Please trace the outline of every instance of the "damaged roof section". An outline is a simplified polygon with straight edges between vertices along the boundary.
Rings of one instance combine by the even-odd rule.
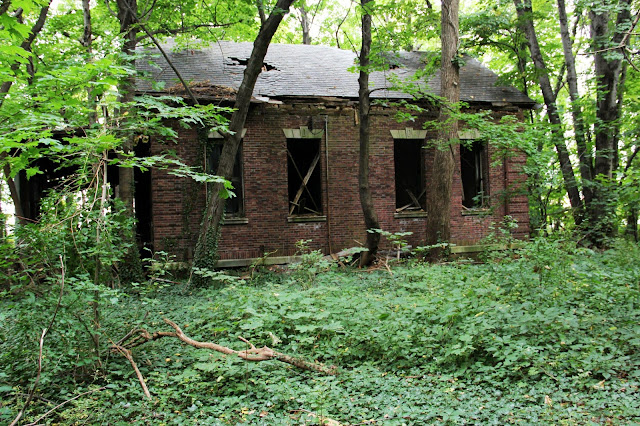
[[[353,52],[325,46],[304,45],[271,44],[263,64],[263,69],[254,88],[254,98],[317,97],[330,97],[352,99],[358,99],[358,76],[355,70],[356,56]],[[220,98],[228,98],[239,88],[253,44],[221,41],[207,48],[173,51],[175,44],[171,40],[163,47],[184,79],[193,83],[196,95],[208,97],[225,88],[228,92]],[[512,104],[524,107],[532,107],[536,104],[528,97],[513,87],[498,85],[498,76],[475,59],[465,55],[465,64],[460,71],[461,100],[469,103]],[[393,89],[392,79],[409,79],[415,72],[424,68],[426,52],[403,52],[394,55],[395,60],[388,71],[371,73],[370,78],[372,98],[393,99],[411,99],[410,95]],[[157,50],[148,50],[152,60],[137,60],[137,67],[151,76],[150,81],[163,82],[167,88],[174,89],[173,93],[179,93],[176,76]],[[427,82],[431,93],[439,94],[440,76],[437,71]],[[139,80],[137,84],[138,91],[154,92],[149,81]],[[206,85],[212,86],[210,90],[204,89]]]
[[[201,81],[195,81],[189,82],[189,87],[195,96],[201,98],[206,98],[208,97],[217,99],[234,100],[238,91],[230,87],[221,86],[213,84],[210,80],[203,80]],[[165,91],[170,94],[181,95],[185,95],[185,90],[182,84],[178,82],[170,86],[165,88]]]

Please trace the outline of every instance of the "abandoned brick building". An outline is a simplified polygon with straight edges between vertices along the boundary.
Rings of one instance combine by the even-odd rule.
[[[236,196],[227,202],[226,215],[218,250],[222,264],[239,264],[270,253],[272,257],[294,256],[298,240],[311,240],[310,246],[328,254],[359,245],[365,240],[365,229],[358,193],[358,124],[357,111],[358,85],[353,52],[322,46],[272,44],[256,86],[232,179]],[[424,66],[424,53],[413,52],[394,55],[388,72],[376,72],[371,75],[372,98],[384,101],[371,108],[371,185],[381,228],[391,232],[413,232],[408,238],[409,245],[420,246],[425,239],[425,203],[430,171],[426,166],[434,148],[424,148],[433,133],[423,129],[425,121],[437,119],[437,111],[422,115],[413,121],[399,122],[391,101],[412,99],[406,93],[384,89],[391,86],[389,76],[405,78]],[[465,143],[454,148],[456,160],[451,209],[451,243],[470,246],[489,234],[489,226],[509,214],[518,222],[515,237],[524,238],[529,232],[527,196],[522,187],[524,155],[496,157],[490,141],[464,141],[478,135],[470,131],[461,131],[461,138]],[[183,260],[192,258],[205,201],[205,186],[154,169],[150,174],[139,178],[136,206],[142,223],[143,237],[157,250],[165,250]],[[252,43],[220,42],[210,47],[177,51],[165,46],[171,61],[202,103],[210,102],[230,106],[252,48]],[[472,58],[467,58],[461,72],[461,99],[473,110],[490,110],[496,119],[508,114],[522,119],[523,110],[534,107],[534,102],[515,88],[497,86],[497,75]],[[153,140],[145,148],[150,155],[172,149],[188,163],[214,172],[221,149],[221,135],[210,130],[206,139],[195,130],[176,128],[180,132],[178,142]],[[156,51],[151,61],[139,61],[139,67],[151,76],[150,81],[164,83],[164,89],[153,89],[149,81],[138,81],[138,92],[150,94],[180,94],[181,88],[168,63]],[[437,72],[427,84],[433,93],[439,93],[439,77]]]

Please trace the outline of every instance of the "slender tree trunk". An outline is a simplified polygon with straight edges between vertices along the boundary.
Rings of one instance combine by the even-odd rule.
[[[369,4],[373,0],[360,0],[363,11],[362,22],[362,43],[359,60],[360,69],[359,76],[359,104],[358,113],[360,125],[359,130],[359,170],[358,174],[359,190],[359,195],[364,217],[365,227],[367,231],[365,247],[369,250],[361,253],[360,262],[361,267],[367,266],[372,263],[377,252],[380,239],[380,232],[372,231],[380,228],[377,215],[375,211],[373,198],[369,181],[370,169],[369,163],[370,151],[370,103],[369,72],[371,40],[371,15],[369,9]]]
[[[567,74],[567,80],[571,102],[572,114],[576,144],[579,161],[582,186],[582,192],[586,210],[589,208],[593,195],[592,173],[593,161],[591,154],[587,147],[586,135],[578,86],[578,81],[575,63],[575,59],[572,48],[573,44],[569,30],[565,4],[565,0],[557,0],[560,26],[560,30]]]
[[[91,11],[90,0],[82,0],[83,16],[83,34],[81,39],[81,43],[86,50],[87,56],[87,62],[93,62],[92,53],[92,46],[93,36],[92,32]],[[92,94],[92,88],[87,86],[87,93],[88,107],[91,111],[89,114],[89,123],[91,127],[97,123],[97,113],[96,109],[97,103],[95,98]]]
[[[625,232],[627,236],[631,238],[634,242],[638,243],[638,210],[632,207],[628,209],[627,218],[627,224]]]
[[[458,54],[459,25],[458,21],[459,9],[459,0],[443,0],[441,16],[441,95],[447,103],[440,107],[439,118],[441,125],[438,136],[438,146],[434,153],[431,168],[432,172],[427,193],[427,209],[426,242],[431,245],[441,242],[447,242],[450,238],[450,224],[452,183],[454,168],[454,147],[458,137],[458,120],[450,114],[450,108],[456,108],[460,98],[460,88]],[[432,258],[441,257],[441,250],[432,250]]]
[[[517,13],[523,31],[527,39],[532,59],[537,71],[539,83],[547,110],[547,114],[552,127],[552,134],[558,157],[565,187],[568,195],[575,223],[581,225],[583,214],[583,205],[567,147],[561,130],[562,122],[556,104],[556,99],[550,81],[547,68],[542,55],[532,19],[532,13],[531,0],[513,0]]]
[[[248,112],[255,84],[263,66],[263,62],[272,38],[284,16],[288,11],[294,0],[278,0],[277,4],[262,26],[256,39],[244,73],[243,81],[239,87],[229,127],[230,132],[224,135],[224,145],[216,174],[228,178],[232,176],[234,162],[241,140],[242,131]],[[212,184],[212,190],[208,192],[207,203],[203,218],[194,256],[193,266],[199,268],[213,268],[217,259],[217,244],[226,200],[218,196],[223,188],[221,184]]]
[[[137,43],[137,17],[138,9],[137,0],[117,0],[118,12],[118,18],[120,26],[120,32],[123,38],[121,53],[125,56],[125,60],[133,69],[134,65],[133,57]],[[122,232],[131,232],[131,243],[120,268],[121,279],[126,282],[132,282],[142,280],[143,276],[136,235],[136,226],[134,221],[133,228]],[[134,169],[130,167],[118,167],[118,174],[119,182],[117,196],[125,206],[127,216],[131,219],[135,219],[134,204]],[[130,75],[121,80],[119,90],[119,100],[126,110],[133,100],[135,95],[135,75]],[[128,132],[123,134],[123,142],[121,148],[123,155],[119,158],[123,160],[133,151],[134,143],[134,135]],[[124,111],[120,111],[121,126],[126,119]]]
[[[298,8],[300,15],[300,20],[303,36],[303,45],[310,45],[312,40],[310,33],[311,23],[309,19],[309,15],[307,10],[304,5]]]
[[[120,25],[120,31],[124,38],[121,53],[127,57],[131,57],[135,52],[137,42],[135,24],[137,21],[137,0],[117,0],[118,10],[118,17]],[[134,175],[133,168],[129,167],[119,167],[119,191],[118,196],[125,206],[129,215],[133,218],[134,210]],[[135,94],[135,76],[128,76],[120,83],[120,102],[126,104],[133,101]],[[133,149],[133,135],[126,133],[122,149],[125,155],[130,153]],[[133,61],[127,58],[126,61],[133,66]]]

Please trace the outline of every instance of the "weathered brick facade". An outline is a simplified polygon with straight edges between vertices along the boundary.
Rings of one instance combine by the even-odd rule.
[[[244,192],[245,218],[228,221],[224,226],[218,250],[221,259],[239,259],[259,257],[268,252],[275,256],[295,255],[295,242],[301,240],[312,240],[310,246],[328,253],[359,245],[365,241],[365,229],[358,194],[358,138],[357,107],[347,102],[332,104],[286,102],[281,104],[257,104],[252,107],[246,123],[246,133],[243,140]],[[458,244],[477,243],[489,233],[489,224],[501,221],[506,213],[518,221],[515,237],[524,238],[529,232],[527,197],[521,185],[525,177],[520,170],[525,160],[522,155],[504,159],[500,166],[491,168],[489,174],[490,210],[470,211],[462,207],[459,149],[455,148],[456,168],[454,174],[451,214],[451,242]],[[153,170],[152,178],[153,247],[157,250],[164,250],[175,255],[180,261],[192,258],[205,200],[205,187],[185,178],[179,178],[162,171]],[[371,153],[371,186],[381,227],[390,232],[414,232],[407,240],[414,247],[423,244],[425,237],[425,218],[418,213],[408,214],[396,213],[394,170],[394,140],[390,130],[421,129],[424,119],[434,119],[435,115],[412,123],[397,123],[392,109],[377,107],[372,110]],[[322,216],[305,222],[294,222],[289,216],[289,196],[287,186],[287,141],[283,129],[297,129],[303,127],[322,130],[320,165],[322,176]],[[179,143],[152,142],[151,153],[156,154],[171,148],[188,164],[203,165],[203,149],[195,131],[181,129]],[[496,116],[521,113],[514,108],[508,112],[495,111]],[[429,186],[429,171],[426,167],[426,185]],[[424,159],[428,164],[428,149]],[[489,156],[495,152],[490,146]]]

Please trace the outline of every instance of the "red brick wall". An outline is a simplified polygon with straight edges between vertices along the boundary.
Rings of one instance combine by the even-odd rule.
[[[260,257],[264,252],[275,252],[273,256],[295,255],[295,241],[312,239],[311,247],[334,252],[361,244],[366,237],[358,194],[357,176],[358,166],[358,127],[355,107],[346,105],[329,107],[302,104],[260,105],[252,107],[247,122],[243,145],[244,167],[244,198],[247,223],[224,225],[219,248],[220,259]],[[152,172],[154,248],[175,254],[180,260],[192,257],[205,199],[205,188],[185,178],[179,178],[162,171]],[[287,159],[284,129],[311,125],[315,129],[326,128],[326,132],[321,142],[322,200],[325,221],[292,224],[288,219]],[[390,130],[407,128],[421,129],[424,120],[410,123],[398,123],[388,109],[376,108],[372,111],[371,184],[381,228],[391,232],[413,231],[408,243],[415,247],[424,242],[425,218],[395,218],[394,145]],[[454,176],[451,215],[451,242],[459,244],[475,243],[487,235],[489,223],[500,221],[505,214],[511,214],[520,223],[516,235],[521,238],[528,234],[528,211],[526,194],[522,193],[510,198],[508,206],[500,205],[505,189],[517,187],[525,177],[519,172],[525,160],[522,156],[507,159],[507,165],[490,169],[490,192],[493,211],[489,216],[463,215],[458,149]],[[188,164],[202,164],[202,154],[196,131],[181,129],[179,144],[152,142],[153,155],[172,148]]]

